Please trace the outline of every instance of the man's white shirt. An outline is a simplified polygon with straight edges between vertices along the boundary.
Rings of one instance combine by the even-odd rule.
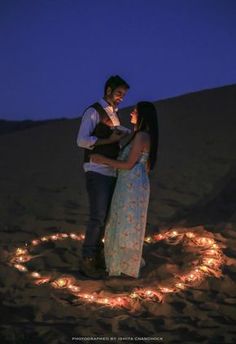
[[[77,138],[77,144],[79,147],[88,149],[92,150],[98,138],[95,136],[91,136],[96,126],[100,122],[100,118],[99,114],[94,108],[90,107],[85,112],[82,119],[79,131]],[[90,171],[96,172],[104,175],[111,176],[116,176],[116,170],[109,166],[103,164],[99,164],[92,162],[84,162],[83,167],[85,172]],[[113,107],[107,103],[103,98],[99,102],[106,112],[112,122],[114,127],[120,126],[120,122],[116,112],[117,109],[114,111]]]

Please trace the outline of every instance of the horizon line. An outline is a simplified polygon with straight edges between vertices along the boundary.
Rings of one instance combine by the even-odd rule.
[[[158,100],[151,101],[151,102],[156,104],[156,103],[164,101],[172,100],[178,98],[184,97],[193,94],[201,93],[209,91],[213,91],[219,89],[236,86],[236,82],[232,84],[228,84],[211,88],[207,88],[201,89],[197,91],[192,91],[174,96],[172,97],[162,98]],[[74,115],[70,115],[67,117],[64,116],[51,118],[37,119],[33,119],[27,118],[19,120],[15,119],[10,119],[10,120],[3,118],[0,117],[0,121],[3,122],[27,122],[25,121],[34,122],[54,121],[57,120],[68,120],[77,118],[81,118],[83,116]],[[122,107],[118,109],[121,110],[125,110],[135,105],[133,104]]]

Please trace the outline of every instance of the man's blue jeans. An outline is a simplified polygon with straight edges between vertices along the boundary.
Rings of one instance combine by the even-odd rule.
[[[103,246],[102,240],[104,236],[105,226],[106,220],[110,206],[115,185],[116,179],[115,177],[107,176],[95,172],[89,171],[85,173],[86,177],[86,186],[88,194],[89,204],[89,219],[86,230],[82,253],[83,257],[95,257],[96,255]]]

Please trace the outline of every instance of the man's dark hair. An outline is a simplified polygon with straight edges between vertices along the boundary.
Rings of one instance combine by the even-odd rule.
[[[104,95],[106,95],[107,88],[110,87],[112,91],[119,87],[123,87],[127,89],[131,88],[130,87],[126,81],[119,76],[117,75],[113,76],[112,76],[106,81],[104,89]]]

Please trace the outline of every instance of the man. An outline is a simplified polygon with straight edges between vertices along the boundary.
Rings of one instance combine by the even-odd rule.
[[[120,130],[114,129],[120,126],[120,121],[117,112],[117,107],[126,95],[129,85],[120,77],[117,75],[109,78],[105,84],[103,99],[89,107],[85,112],[82,119],[77,141],[78,146],[84,148],[84,168],[86,179],[86,186],[88,194],[90,212],[82,252],[83,259],[80,271],[87,276],[93,278],[100,278],[105,273],[100,270],[105,267],[102,239],[104,235],[105,224],[115,185],[116,179],[116,171],[111,167],[104,165],[90,162],[90,153],[99,153],[111,158],[117,159],[119,151],[119,142],[130,130]]]

